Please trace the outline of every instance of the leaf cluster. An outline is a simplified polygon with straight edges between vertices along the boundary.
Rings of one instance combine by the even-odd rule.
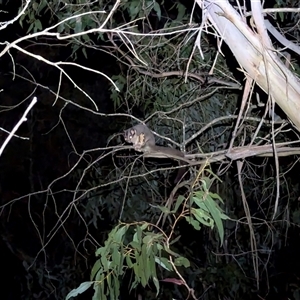
[[[173,271],[173,266],[180,266],[189,267],[189,261],[185,258],[172,251],[167,244],[166,237],[161,233],[156,233],[147,229],[152,225],[144,222],[140,224],[126,225],[121,224],[115,227],[110,233],[108,238],[105,242],[105,245],[97,250],[96,254],[99,258],[95,263],[91,273],[91,281],[83,283],[76,289],[71,291],[68,295],[66,299],[76,296],[84,291],[93,285],[95,291],[93,299],[118,299],[120,292],[120,283],[125,273],[130,271],[134,274],[134,279],[130,285],[130,290],[135,288],[140,284],[145,288],[149,283],[150,279],[154,284],[158,295],[160,287],[156,269],[159,266],[168,271]],[[174,260],[171,265],[165,254],[174,256]]]

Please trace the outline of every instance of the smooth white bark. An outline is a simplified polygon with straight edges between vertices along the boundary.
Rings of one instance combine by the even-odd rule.
[[[197,4],[203,9],[204,15],[214,27],[222,39],[226,42],[243,70],[268,94],[273,98],[299,130],[300,130],[300,82],[281,61],[278,57],[277,53],[266,37],[267,32],[261,21],[264,21],[262,15],[257,15],[259,12],[257,5],[262,6],[257,0],[254,4],[256,16],[253,18],[256,23],[256,29],[260,34],[254,31],[247,25],[242,17],[231,5],[227,0],[212,1],[206,0],[196,0]]]

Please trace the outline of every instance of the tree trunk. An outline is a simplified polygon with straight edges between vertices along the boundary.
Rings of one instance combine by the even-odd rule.
[[[213,26],[220,36],[218,38],[224,40],[227,44],[236,58],[241,67],[242,71],[246,72],[265,92],[271,96],[296,126],[299,131],[300,127],[300,82],[281,61],[271,43],[264,23],[263,14],[260,1],[254,0],[251,1],[253,20],[255,23],[255,32],[247,24],[244,17],[240,14],[231,6],[227,0],[215,1],[211,0],[204,1],[196,0],[197,4],[203,9],[203,22],[209,21]]]

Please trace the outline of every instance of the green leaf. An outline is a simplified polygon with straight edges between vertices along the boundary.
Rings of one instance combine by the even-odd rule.
[[[130,1],[129,4],[130,2],[129,9],[129,15],[131,19],[131,20],[135,19],[141,9],[140,4],[142,3],[138,0],[136,1]]]
[[[85,47],[82,47],[81,50],[83,54],[86,59],[88,58],[87,54],[86,49]]]
[[[200,201],[203,201],[204,195],[204,191],[200,190],[195,192],[194,191],[194,195],[198,198],[199,198]]]
[[[224,212],[220,212],[220,215],[221,219],[226,220],[230,220],[231,218],[223,213]]]
[[[180,256],[181,257],[179,257],[174,260],[174,264],[177,266],[184,266],[186,268],[190,267],[190,263],[188,259]]]
[[[156,206],[164,213],[166,214],[170,214],[171,213],[170,209],[164,206],[158,206],[160,205]]]
[[[209,179],[207,177],[203,177],[200,181],[202,182],[202,187],[204,191],[204,192],[208,192],[209,191],[208,186],[209,188]]]
[[[209,194],[211,198],[220,200],[222,204],[223,203],[224,203],[222,199],[218,194],[214,193],[212,193],[210,192]]]
[[[207,213],[200,209],[194,209],[194,207],[191,211],[193,215],[199,222],[208,227],[213,228],[214,224],[214,222],[213,220]]]
[[[224,229],[222,220],[220,216],[221,212],[216,208],[216,205],[214,201],[211,197],[208,197],[205,202],[206,205],[210,211],[211,214],[216,224],[218,231],[221,243],[221,245],[223,244],[224,236]]]
[[[74,32],[77,33],[81,32],[82,30],[82,25],[81,18],[79,19],[77,19],[75,25]]]
[[[141,259],[144,271],[146,281],[148,282],[150,278],[150,268],[148,263],[149,261],[149,256],[147,254],[147,245],[145,244],[143,244],[141,254]]]
[[[141,243],[140,243],[133,241],[128,244],[133,248],[137,250],[139,253],[141,250]]]
[[[164,245],[164,250],[168,253],[175,257],[179,257],[179,255],[173,251],[167,246],[164,244],[163,247]]]
[[[109,234],[107,240],[105,242],[105,246],[101,248],[107,248],[107,247],[114,239],[114,235],[115,237],[117,230],[118,232],[119,226],[120,225],[118,225],[114,227]],[[96,255],[98,255],[98,252],[102,252],[101,251],[99,248],[96,252]]]
[[[177,237],[169,242],[169,245],[172,245],[178,241],[181,237],[181,235],[178,235]]]
[[[169,261],[166,258],[162,257],[160,258],[156,256],[155,258],[155,262],[168,271],[173,271],[173,268]]]
[[[126,259],[126,263],[129,268],[133,268],[133,264],[129,253],[128,253],[125,258]]]
[[[130,288],[129,292],[130,292],[138,286],[140,282],[138,276],[137,278],[135,275],[134,280],[131,285]]]
[[[158,242],[155,242],[151,247],[151,255],[153,255],[153,260],[154,258],[154,256],[157,255],[157,254],[159,250],[158,249],[158,244],[159,246]]]
[[[157,15],[158,20],[162,19],[161,18],[161,11],[160,6],[155,0],[153,8],[155,11]]]
[[[142,256],[143,255],[140,255],[137,260],[138,262],[139,273],[141,281],[142,286],[145,287],[147,285],[148,281],[146,275],[147,275],[146,272],[146,267],[144,259]]]
[[[186,198],[181,195],[180,194],[177,198],[175,205],[174,212],[178,212],[177,211],[179,207],[183,202],[185,199]]]
[[[102,272],[102,268],[101,270],[100,268],[101,272],[97,272],[95,277],[95,281],[99,284],[99,283],[102,284],[104,279],[105,274]]]
[[[195,230],[199,230],[198,231],[201,229],[200,224],[199,222],[192,217],[186,216],[185,218],[187,222],[193,226]]]
[[[35,19],[34,26],[35,24],[34,32],[41,31],[42,29],[42,25],[40,20],[38,18],[36,21]]]
[[[57,29],[58,33],[60,33],[64,32],[65,28],[65,23],[62,23],[58,25]]]
[[[112,250],[112,261],[114,266],[120,266],[121,262],[121,255],[118,248],[116,247],[115,246]]]
[[[94,280],[96,273],[100,270],[101,266],[100,260],[98,258],[94,264],[93,269],[92,267],[90,279],[91,281]]]
[[[186,10],[185,6],[180,3],[177,3],[177,6],[176,4],[178,12],[176,20],[182,22],[183,18],[186,14]]]
[[[39,16],[41,12],[46,6],[47,4],[48,6],[48,1],[44,0],[43,0],[39,2],[38,11],[37,9],[37,13]]]
[[[104,286],[105,274],[101,273],[97,273],[97,274],[96,278],[97,282],[95,282],[93,287],[95,291],[95,292],[93,296],[92,300],[96,300],[101,299],[105,300],[107,299],[104,293]]]
[[[150,223],[144,222],[146,223],[143,223],[140,227],[142,231],[143,231],[148,228],[149,224]]]
[[[134,263],[133,265],[133,269],[135,274],[135,278],[136,276],[135,281],[138,283],[140,283],[141,280],[140,269],[138,265],[138,263]],[[137,261],[137,258],[136,259]]]
[[[19,23],[21,27],[22,29],[23,27],[23,21],[25,17],[25,13],[24,15],[23,13],[19,19]],[[20,12],[20,8],[19,10],[18,14]]]
[[[164,248],[163,247],[161,244],[156,244],[157,249],[160,251]]]
[[[118,278],[118,276],[117,278],[114,274],[113,276],[114,281],[113,285],[115,289],[115,299],[119,299],[120,293],[120,282]]]
[[[145,244],[150,244],[153,239],[153,236],[149,235],[145,235],[147,236],[144,236],[142,242]]]
[[[284,13],[282,12],[278,12],[279,16],[281,20],[282,23],[284,20]]]
[[[108,271],[109,269],[109,264],[110,266],[108,259],[107,261],[107,257],[104,255],[103,254],[100,258],[101,263],[103,267],[104,271]]]
[[[118,243],[122,243],[120,242],[123,241],[124,236],[127,231],[128,227],[127,225],[120,227],[120,229],[116,231],[114,235],[111,236],[113,236],[113,240]]]
[[[117,273],[118,271],[118,275],[123,275],[124,258],[124,250],[122,245],[120,252],[120,261],[118,266],[117,266],[118,268]]]
[[[204,205],[204,200],[203,202],[202,197],[200,198],[196,196],[195,196],[193,197],[192,198],[193,202],[200,208],[205,211],[208,212],[209,212],[209,211],[205,204]]]
[[[159,281],[158,280],[156,276],[153,276],[153,281],[157,291],[156,296],[157,297],[159,293],[160,289]]]
[[[112,299],[114,299],[114,293],[111,283],[111,278],[112,278],[110,274],[108,274],[107,278],[106,276],[107,286],[108,288],[106,294]]]
[[[93,282],[91,281],[87,281],[89,282],[85,282],[81,283],[79,287],[75,289],[74,288],[71,292],[70,291],[66,297],[66,300],[70,299],[72,297],[76,297],[78,295],[83,293],[84,292],[93,285]]]
[[[134,241],[140,244],[142,243],[142,231],[140,227],[140,226],[137,225],[136,227],[136,231],[133,237],[133,241]]]
[[[155,256],[153,255],[152,254],[149,260],[149,267],[152,279],[154,280],[155,277],[157,279],[156,267]],[[156,285],[157,290],[158,293],[159,287],[158,285],[158,289]],[[153,284],[157,285],[155,283]]]
[[[32,29],[34,25],[34,22],[32,22],[29,27],[26,33],[29,34],[27,33],[31,32]]]

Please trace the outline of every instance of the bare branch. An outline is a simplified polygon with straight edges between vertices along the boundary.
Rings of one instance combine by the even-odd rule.
[[[27,121],[27,119],[26,117],[29,112],[36,103],[37,102],[37,98],[35,96],[33,99],[26,110],[25,111],[23,115],[15,126],[6,139],[0,149],[0,156],[1,156],[5,148],[9,142],[12,137],[13,137],[15,133],[23,122]]]

